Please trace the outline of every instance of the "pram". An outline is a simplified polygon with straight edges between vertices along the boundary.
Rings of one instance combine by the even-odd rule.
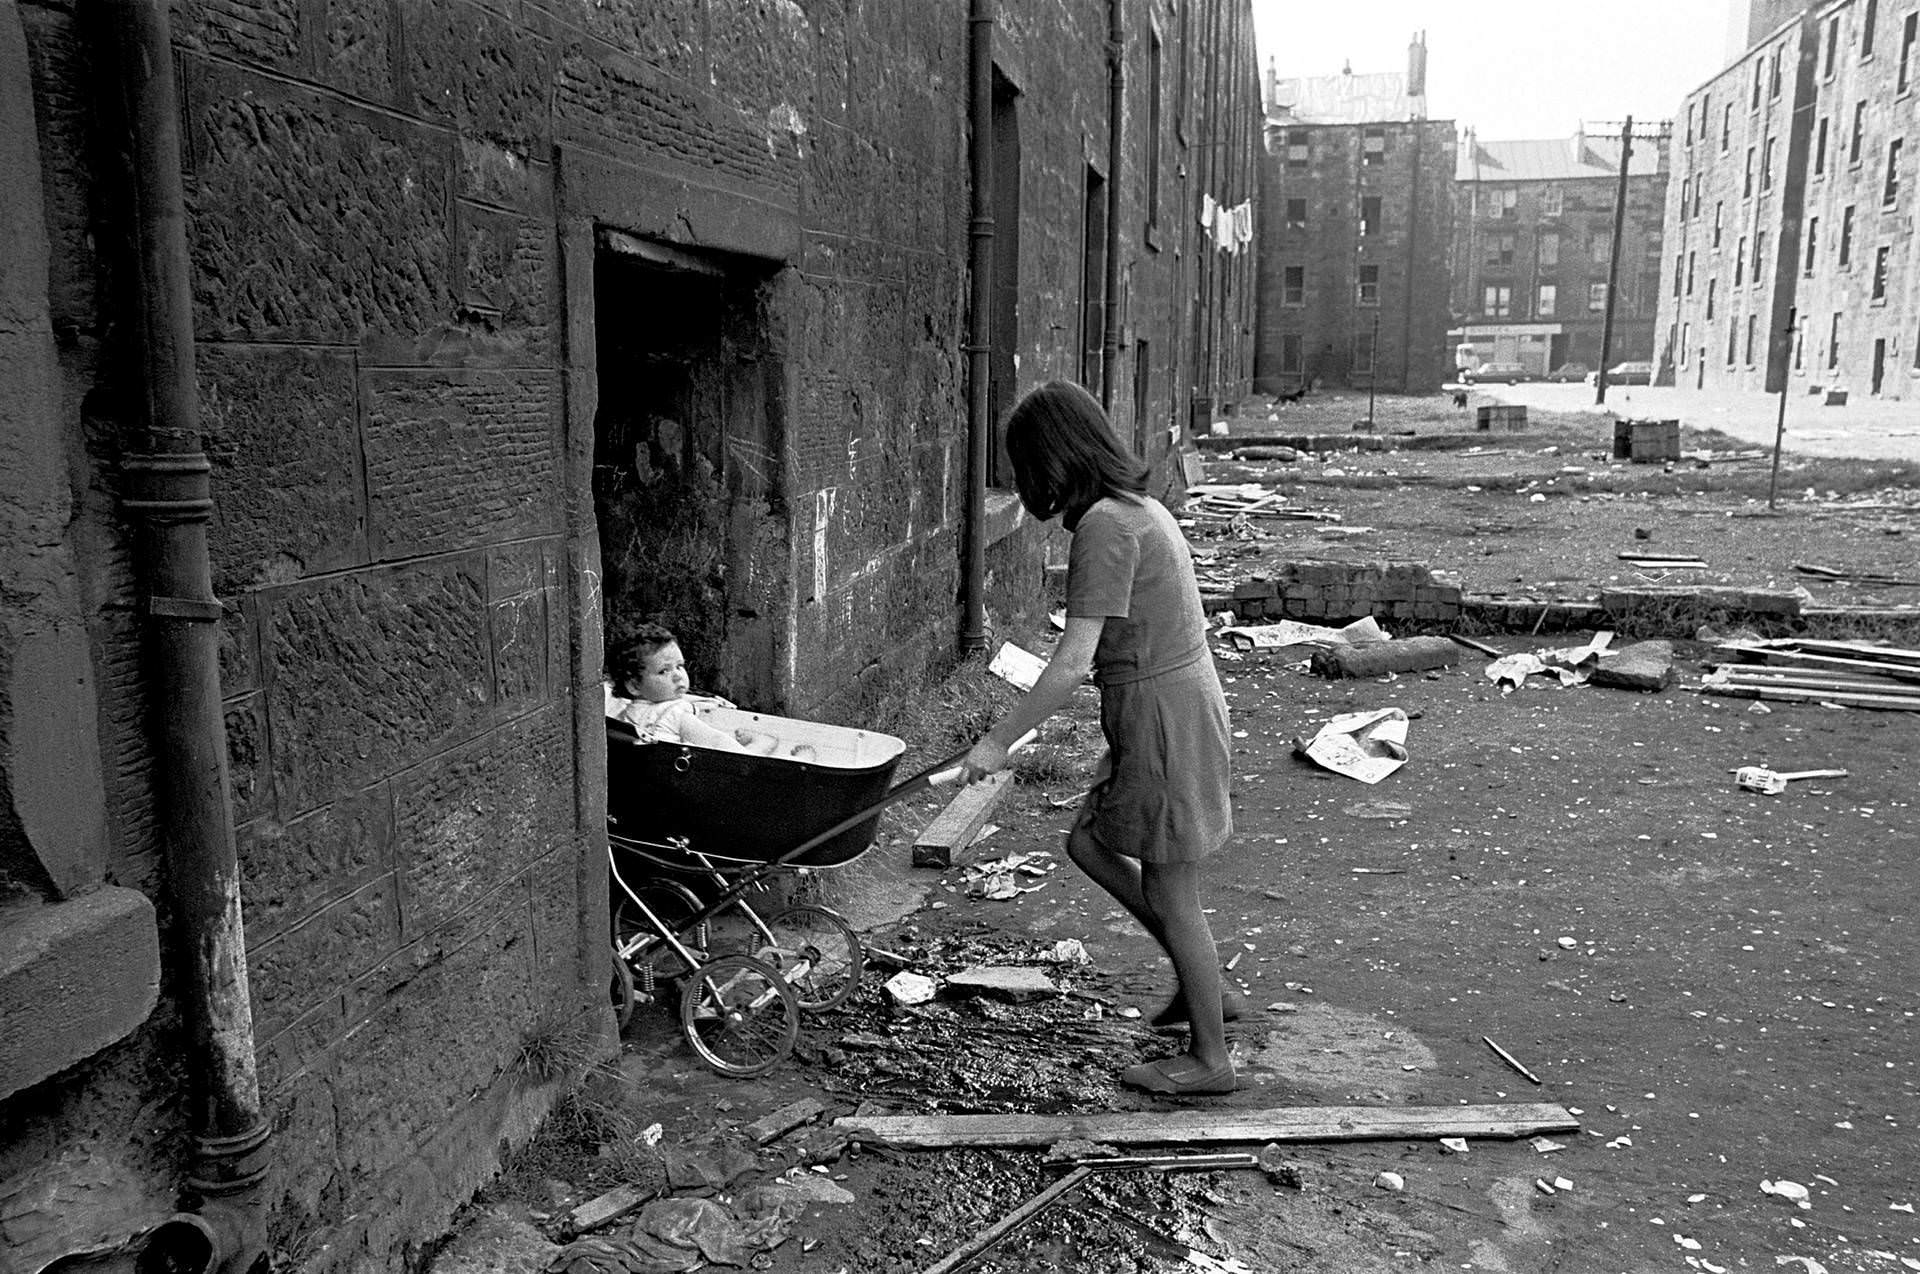
[[[680,1025],[691,1047],[713,1070],[742,1078],[766,1072],[788,1056],[797,1038],[800,1013],[838,1006],[854,993],[864,966],[864,948],[848,921],[829,908],[804,903],[764,917],[746,899],[780,871],[804,872],[843,865],[868,850],[882,810],[907,795],[958,777],[962,752],[888,788],[905,744],[886,734],[703,705],[701,717],[728,733],[741,726],[811,750],[806,759],[754,755],[642,740],[625,723],[608,719],[608,813],[613,925],[614,1003],[623,1028],[639,1001],[657,998],[662,983],[678,983]]]

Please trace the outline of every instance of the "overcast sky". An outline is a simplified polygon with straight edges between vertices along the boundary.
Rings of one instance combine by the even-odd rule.
[[[1729,60],[1728,36],[1733,0],[1626,0],[1557,4],[1542,0],[1356,0],[1330,4],[1305,0],[1253,0],[1261,76],[1272,58],[1279,78],[1338,74],[1349,61],[1355,74],[1404,70],[1411,36],[1424,29],[1428,51],[1428,114],[1475,130],[1483,140],[1521,140],[1569,136],[1581,121],[1672,119],[1685,95],[1723,69]]]

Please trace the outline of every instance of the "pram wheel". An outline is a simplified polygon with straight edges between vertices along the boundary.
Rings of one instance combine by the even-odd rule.
[[[828,908],[800,904],[775,915],[765,923],[774,941],[753,953],[779,971],[790,984],[803,1011],[817,1011],[845,1004],[857,988],[864,968],[864,949],[857,935],[843,918]]]
[[[775,969],[757,959],[737,954],[718,957],[687,976],[681,997],[681,1022],[685,1036],[696,1053],[712,1068],[729,1076],[748,1077],[769,1071],[789,1055],[798,1036],[800,1006],[791,988]]]

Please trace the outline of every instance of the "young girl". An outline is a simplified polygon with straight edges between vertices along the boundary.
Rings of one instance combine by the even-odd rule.
[[[1005,768],[1008,745],[1064,706],[1091,666],[1101,693],[1101,724],[1109,748],[1066,844],[1069,856],[1088,876],[1129,910],[1166,951],[1179,979],[1179,994],[1155,1022],[1191,1021],[1190,1052],[1125,1069],[1121,1081],[1148,1091],[1189,1095],[1230,1093],[1237,1085],[1222,1023],[1239,1004],[1224,1005],[1217,951],[1199,900],[1200,863],[1230,835],[1228,716],[1214,668],[1188,547],[1170,513],[1145,493],[1147,469],[1116,442],[1099,402],[1078,385],[1056,381],[1031,390],[1013,407],[1005,441],[1022,504],[1041,522],[1059,515],[1071,535],[1065,631],[1036,685],[971,749],[964,763],[969,782]]]
[[[643,741],[665,741],[759,755],[771,755],[778,746],[777,738],[742,729],[730,734],[701,720],[689,692],[690,684],[683,654],[672,632],[657,623],[638,626],[608,651],[607,664],[612,680],[607,715],[633,726]]]

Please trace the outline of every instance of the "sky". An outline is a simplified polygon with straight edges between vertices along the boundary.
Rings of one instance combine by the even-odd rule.
[[[1527,140],[1570,136],[1583,121],[1618,121],[1631,114],[1636,123],[1672,118],[1686,94],[1722,70],[1731,60],[1728,44],[1732,0],[1603,0],[1557,4],[1542,0],[1353,0],[1331,4],[1311,0],[1252,0],[1262,81],[1271,58],[1280,79],[1336,74],[1349,62],[1355,74],[1405,70],[1411,36],[1424,29],[1428,53],[1428,116],[1454,120],[1463,134],[1470,125],[1483,140]],[[1744,36],[1744,5],[1737,34]]]

